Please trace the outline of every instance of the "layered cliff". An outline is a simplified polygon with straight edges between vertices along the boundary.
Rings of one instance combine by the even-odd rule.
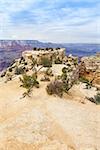
[[[83,57],[81,60],[80,69],[80,75],[85,77],[91,81],[93,80],[93,82],[95,85],[99,85],[100,87],[100,53],[95,54],[97,55],[87,57]]]

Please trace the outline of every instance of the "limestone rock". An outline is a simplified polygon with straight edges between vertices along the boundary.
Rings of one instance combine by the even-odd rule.
[[[93,80],[93,82],[96,86],[96,84],[100,85],[100,55],[96,55],[94,56],[84,57],[81,59],[80,68],[80,76],[83,76],[90,80]]]

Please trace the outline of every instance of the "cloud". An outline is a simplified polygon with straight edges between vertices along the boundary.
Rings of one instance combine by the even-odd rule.
[[[42,0],[8,0],[0,0],[0,39],[36,39],[44,41],[63,42],[98,42],[100,39],[100,21],[99,23],[100,18],[100,14],[99,10],[100,8],[100,4],[99,0],[68,0],[50,0],[46,1]]]
[[[31,5],[32,4],[36,2],[36,0],[31,1],[33,0],[0,0],[0,6],[1,4],[0,10],[3,11],[4,10],[5,11],[6,9],[7,13],[17,12],[23,10],[28,9]]]

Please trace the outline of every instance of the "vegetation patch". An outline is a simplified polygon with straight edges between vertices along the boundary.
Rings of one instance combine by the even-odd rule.
[[[55,81],[48,84],[46,88],[47,93],[50,95],[55,94],[59,96],[60,97],[64,96],[63,95],[63,83],[61,81],[55,80]]]
[[[48,68],[47,69],[45,73],[45,74],[49,76],[53,76],[52,69]]]
[[[84,77],[80,77],[79,80],[80,82],[85,83],[86,83],[86,89],[90,89],[92,86],[92,84],[93,80],[90,81]]]
[[[15,75],[18,75],[26,73],[25,72],[25,68],[21,67],[16,67],[15,70]]]
[[[89,82],[89,80],[84,77],[80,77],[79,80],[80,82],[85,83]]]
[[[32,76],[24,74],[22,77],[21,79],[20,77],[20,80],[22,84],[21,86],[27,89],[27,93],[26,91],[23,95],[24,98],[26,94],[26,96],[29,95],[30,95],[33,87],[39,88],[39,82],[37,80],[37,74],[33,74]]]
[[[98,93],[94,96],[94,98],[92,97],[88,98],[90,97],[86,97],[88,100],[98,105],[100,105],[100,92]]]
[[[98,94],[94,96],[94,98],[96,101],[96,103],[100,105],[100,93],[96,93]]]
[[[62,62],[58,56],[55,61],[55,64],[62,64]]]
[[[52,60],[51,60],[47,57],[42,57],[41,60],[41,65],[43,65],[43,67],[52,67]]]

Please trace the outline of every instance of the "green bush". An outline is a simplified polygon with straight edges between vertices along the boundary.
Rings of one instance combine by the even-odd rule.
[[[5,83],[7,83],[7,82],[12,80],[13,74],[12,76],[11,72],[7,72],[6,75],[6,79]]]
[[[57,75],[56,77],[55,75],[55,80],[61,80],[61,75]]]
[[[21,86],[27,89],[29,89],[33,88],[34,85],[36,88],[39,88],[39,81],[38,83],[36,75],[29,76],[29,75],[24,74],[22,77],[23,78],[20,78],[21,83],[22,81],[22,85]]]
[[[64,72],[61,76],[61,79],[64,83],[67,79],[67,74],[65,73]]]
[[[25,98],[26,96],[30,97],[32,91],[33,90],[29,89],[27,91],[23,93],[23,97],[21,98]]]
[[[48,68],[47,69],[45,73],[45,74],[49,76],[53,76],[52,69]]]
[[[76,59],[78,58],[74,59],[74,64],[75,66],[78,65],[78,59]]]
[[[64,96],[63,95],[63,83],[61,81],[55,80],[55,81],[48,84],[46,88],[47,93],[50,95],[55,94],[59,96],[60,97]]]
[[[100,93],[96,93],[98,94],[94,96],[95,100],[97,104],[100,104]]]
[[[63,91],[67,93],[71,87],[68,82],[68,80],[65,82],[63,82]]]
[[[70,83],[68,77],[68,70],[65,66],[62,70],[61,81],[62,79],[63,85],[63,91],[67,93],[69,89],[73,86],[74,83]]]
[[[21,77],[23,78],[19,78],[22,83],[22,85],[21,86],[27,89],[27,91],[23,93],[23,97],[22,98],[26,97],[27,95],[29,98],[32,91],[33,86],[34,87],[39,88],[39,82],[37,80],[37,76],[38,75],[34,74],[31,76],[25,74]]]
[[[32,67],[34,67],[37,63],[36,59],[32,58]]]
[[[84,77],[80,77],[79,80],[81,82],[86,83],[86,89],[90,89],[92,86],[92,81],[90,81]]]
[[[43,67],[52,67],[52,60],[50,60],[50,59],[46,57],[42,57],[41,60],[41,65],[43,65]]]
[[[86,83],[90,81],[84,77],[79,77],[79,81],[85,83]]]
[[[91,82],[87,82],[86,85],[86,89],[90,89],[92,87],[92,83]]]
[[[63,92],[67,92],[66,93],[70,90],[73,85],[73,83],[70,83],[68,77],[67,79],[67,75],[64,73],[65,74],[61,74],[63,75],[58,78],[60,79],[57,79],[53,82],[48,84],[46,89],[48,94],[50,95],[55,94],[59,96],[60,97],[64,96],[63,95]]]
[[[62,64],[62,62],[59,57],[57,59],[56,57],[55,64]]]
[[[65,67],[62,68],[62,73],[67,73],[68,69]]]

